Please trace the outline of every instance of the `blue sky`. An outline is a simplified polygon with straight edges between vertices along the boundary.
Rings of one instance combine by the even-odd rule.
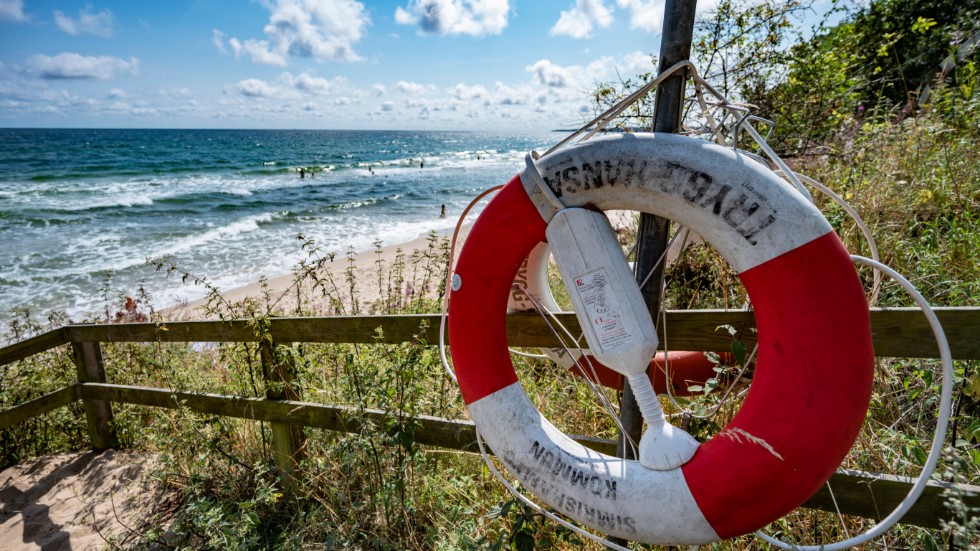
[[[587,93],[597,83],[653,70],[649,56],[659,51],[663,0],[250,0],[56,1],[0,0],[0,127],[26,127],[465,129],[543,130],[577,125],[591,112]],[[710,9],[714,0],[700,0],[699,10]]]

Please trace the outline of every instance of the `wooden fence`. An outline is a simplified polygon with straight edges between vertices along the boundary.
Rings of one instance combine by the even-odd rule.
[[[386,412],[301,401],[290,384],[288,367],[278,363],[275,347],[301,342],[378,344],[410,342],[418,336],[430,343],[438,342],[438,315],[399,315],[313,318],[273,318],[263,340],[247,321],[151,323],[102,325],[70,325],[0,349],[0,366],[61,346],[70,345],[77,368],[78,383],[0,412],[0,430],[80,400],[83,405],[92,447],[103,450],[117,444],[111,425],[113,402],[174,409],[269,422],[272,429],[274,457],[287,482],[291,479],[302,445],[301,426],[345,432],[359,432],[365,422],[384,420]],[[113,384],[107,380],[100,344],[114,342],[258,342],[267,391],[266,396],[250,397],[184,392],[168,389]],[[890,475],[841,470],[831,478],[832,496],[826,485],[806,502],[805,507],[874,519],[884,518],[904,497],[912,485],[909,479]],[[673,350],[724,350],[732,343],[730,335],[716,329],[723,324],[745,329],[739,337],[751,346],[753,340],[751,312],[706,310],[667,312],[666,320]],[[926,319],[918,309],[874,309],[871,314],[875,351],[881,357],[935,358],[939,354]],[[949,339],[954,359],[980,359],[980,308],[941,308],[936,311]],[[980,487],[932,482],[902,523],[936,529],[950,514],[944,505],[944,492],[950,489],[964,496],[968,506],[980,509]],[[420,444],[467,451],[475,451],[475,430],[471,421],[422,416],[414,440]],[[508,315],[507,335],[512,346],[553,346],[553,334],[537,314]],[[615,453],[615,441],[579,436],[577,440],[604,453]],[[561,314],[559,319],[573,331],[579,327],[573,314]]]

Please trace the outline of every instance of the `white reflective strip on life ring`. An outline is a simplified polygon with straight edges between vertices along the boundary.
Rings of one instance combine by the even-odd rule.
[[[685,226],[692,228],[721,253],[738,273],[793,250],[832,229],[812,203],[798,200],[799,195],[790,184],[756,161],[727,148],[681,136],[666,134],[621,134],[597,138],[562,149],[537,161],[538,170],[548,186],[567,207],[593,207],[602,210],[629,208],[673,219],[679,211],[685,214]],[[525,169],[520,173],[525,189],[547,223],[558,210],[549,202]],[[786,189],[787,193],[769,194],[759,190],[774,187]]]
[[[681,470],[657,471],[645,468],[635,461],[624,461],[589,449],[571,439],[545,419],[530,401],[518,382],[468,405],[468,410],[482,437],[490,443],[495,454],[527,488],[558,511],[607,534],[630,540],[655,541],[662,544],[681,543],[708,543],[720,539],[702,514],[688,488]]]

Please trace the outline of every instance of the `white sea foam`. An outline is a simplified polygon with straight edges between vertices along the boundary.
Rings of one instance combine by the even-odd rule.
[[[507,140],[465,135],[451,137],[378,134],[370,144],[360,143],[348,149],[345,160],[338,149],[309,159],[277,142],[272,132],[267,140],[248,139],[234,149],[203,136],[197,147],[207,152],[213,148],[230,161],[227,167],[214,168],[203,155],[202,171],[155,172],[154,164],[136,176],[110,174],[81,178],[17,181],[0,191],[0,208],[10,216],[3,232],[18,237],[0,248],[8,262],[0,271],[0,324],[9,320],[12,307],[29,306],[37,313],[64,309],[80,320],[82,314],[106,310],[103,289],[110,270],[109,302],[145,284],[157,307],[165,307],[177,300],[200,298],[206,289],[161,276],[144,263],[147,257],[169,257],[182,270],[208,278],[223,291],[255,281],[261,276],[275,277],[289,273],[305,254],[295,236],[301,233],[313,239],[325,252],[370,251],[377,240],[385,246],[406,242],[434,231],[447,236],[467,201],[488,186],[504,182],[523,166],[524,146]],[[302,179],[286,167],[318,166],[315,176]],[[141,152],[121,166],[139,166],[149,153]],[[439,218],[439,205],[445,203],[450,217]],[[258,159],[251,145],[264,148]]]

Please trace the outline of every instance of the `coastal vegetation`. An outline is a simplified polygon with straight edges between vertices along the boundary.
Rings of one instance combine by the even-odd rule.
[[[430,448],[414,441],[419,415],[466,418],[459,392],[444,370],[435,344],[420,338],[404,345],[300,344],[286,348],[295,386],[306,401],[388,411],[382,427],[367,421],[359,432],[346,434],[307,429],[298,478],[287,493],[274,467],[270,430],[266,424],[190,412],[120,405],[114,410],[119,446],[156,452],[161,462],[154,475],[164,496],[154,514],[128,536],[109,543],[128,548],[227,549],[355,548],[360,549],[577,549],[594,544],[546,519],[506,492],[487,470],[480,455]],[[980,275],[980,73],[975,51],[960,48],[979,31],[977,8],[950,0],[882,1],[848,8],[837,22],[789,45],[791,16],[808,7],[804,2],[719,2],[715,16],[701,23],[695,49],[704,75],[722,91],[778,123],[770,142],[797,171],[825,183],[852,205],[870,226],[883,262],[901,271],[935,306],[978,306]],[[236,301],[226,299],[204,274],[192,274],[163,259],[155,264],[160,277],[185,278],[209,290],[198,315],[211,320],[247,319],[260,336],[271,317],[440,312],[447,276],[449,241],[432,233],[425,247],[384,260],[377,245],[375,271],[367,282],[353,269],[356,252],[327,252],[302,235],[291,245],[305,253],[290,286],[265,286],[259,296]],[[865,426],[843,467],[915,477],[927,455],[939,392],[937,360],[878,358],[872,405]],[[109,377],[115,383],[247,396],[265,396],[259,344],[108,343],[102,346]],[[540,409],[568,432],[615,439],[616,427],[588,388],[544,359],[514,356],[519,376]],[[694,243],[667,272],[668,309],[740,308],[746,299],[733,273],[711,247]],[[974,360],[955,362],[953,416],[937,479],[980,485],[980,364]],[[83,449],[88,445],[83,411],[77,403],[0,432],[0,467],[59,450]],[[16,404],[74,383],[77,368],[61,348],[0,368],[0,407]],[[947,549],[980,545],[980,515],[952,494],[947,501],[959,520],[938,531],[900,525],[882,538],[893,549]],[[809,544],[837,540],[869,528],[870,521],[801,509],[769,528],[781,537]],[[144,289],[115,289],[107,278],[103,314],[90,322],[169,321]],[[815,193],[818,205],[855,254],[870,254],[861,234],[842,208]],[[41,322],[25,312],[6,328],[9,342],[21,340],[68,321],[57,315]],[[681,404],[703,412],[720,403],[725,379],[720,376]],[[702,439],[718,432],[738,406],[730,400],[713,419],[691,423],[691,432]],[[597,84],[594,96],[599,111],[642,82]],[[885,283],[877,303],[885,308],[912,305],[899,286]],[[751,536],[706,547],[714,549],[769,548]],[[622,125],[642,125],[651,115],[642,105]],[[861,270],[868,289],[874,284],[871,271]]]

